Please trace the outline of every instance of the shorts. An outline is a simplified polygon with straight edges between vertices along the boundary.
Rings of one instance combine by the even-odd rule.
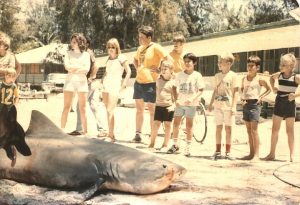
[[[174,117],[185,116],[183,117],[190,118],[194,118],[194,117],[196,113],[196,106],[178,106],[180,107],[176,107],[174,113]]]
[[[234,117],[234,115],[232,115],[232,111],[230,110],[226,110],[219,108],[215,108],[215,112],[214,110],[215,116],[215,124],[217,125],[221,125],[225,124],[225,126],[232,126]]]
[[[156,85],[155,81],[154,83],[141,84],[136,81],[135,80],[134,86],[134,90],[133,99],[143,99],[145,103],[146,102],[151,103],[155,103],[156,99]]]
[[[291,101],[288,100],[288,97],[281,97],[277,95],[275,101],[274,111],[273,114],[280,117],[284,118],[288,118],[292,117],[295,118],[296,114],[296,107],[295,100]]]
[[[102,92],[109,93],[110,95],[118,97],[120,93],[121,87],[121,79],[120,81],[116,81],[108,80],[104,79],[103,84],[103,88]]]
[[[254,121],[258,122],[260,117],[261,110],[261,106],[257,104],[257,100],[248,100],[246,104],[243,107],[243,120],[248,122],[253,121]]]
[[[87,79],[85,75],[83,74],[68,74],[66,78],[66,79],[63,90],[65,91],[76,92],[85,92],[87,93],[89,91],[88,86]]]
[[[155,108],[154,119],[156,121],[165,122],[163,121],[171,122],[173,120],[174,112],[175,111],[170,111],[170,112],[168,111],[167,107],[156,106]]]

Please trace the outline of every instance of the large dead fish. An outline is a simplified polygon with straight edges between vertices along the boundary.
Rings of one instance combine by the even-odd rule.
[[[161,191],[168,187],[174,180],[182,176],[187,170],[179,165],[152,155],[128,147],[91,138],[79,138],[65,134],[52,122],[44,115],[37,111],[32,111],[31,121],[28,129],[26,133],[26,140],[31,149],[32,155],[28,157],[19,156],[15,167],[10,167],[8,161],[0,150],[0,178],[11,179],[16,181],[49,187],[79,189],[86,188],[88,198],[98,189],[108,189],[139,194],[149,194]]]

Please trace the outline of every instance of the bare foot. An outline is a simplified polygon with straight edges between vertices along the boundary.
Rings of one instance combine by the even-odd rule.
[[[249,155],[245,156],[241,158],[238,159],[240,160],[251,160],[255,157],[252,155]]]
[[[275,156],[270,154],[264,158],[261,158],[266,161],[271,161],[275,160]]]

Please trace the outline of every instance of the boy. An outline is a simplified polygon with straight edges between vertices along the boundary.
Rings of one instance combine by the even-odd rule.
[[[185,67],[185,69],[178,73],[175,79],[175,85],[173,88],[174,97],[176,106],[174,114],[173,131],[173,139],[174,143],[171,148],[166,152],[169,154],[173,154],[179,150],[178,140],[179,128],[182,118],[182,117],[186,117],[186,146],[184,152],[184,156],[190,156],[190,150],[191,140],[193,133],[193,121],[196,111],[196,107],[199,103],[199,98],[203,91],[204,86],[204,82],[201,74],[194,70],[197,61],[197,57],[192,53],[186,53],[183,58]]]
[[[173,59],[174,61],[174,73],[176,74],[180,72],[184,69],[183,52],[183,46],[185,42],[186,41],[184,36],[180,34],[181,35],[175,35],[173,39],[174,48],[173,49],[170,53],[170,55]]]
[[[226,153],[225,158],[230,160],[234,159],[230,156],[231,140],[231,134],[233,119],[235,114],[236,108],[237,94],[236,96],[238,90],[237,77],[236,73],[230,70],[234,62],[234,56],[230,53],[224,53],[219,56],[218,65],[220,72],[215,75],[215,87],[210,103],[208,107],[208,111],[212,111],[212,105],[214,104],[215,115],[216,131],[216,150],[213,156],[213,160],[221,159],[221,143],[223,124],[225,125],[226,139]]]
[[[4,106],[7,106],[8,110],[8,112],[11,108],[13,106],[17,104],[19,100],[19,91],[17,85],[14,83],[16,79],[16,70],[12,68],[7,68],[6,71],[5,77],[3,82],[1,82],[0,87],[0,112]],[[12,145],[11,144],[9,151],[9,152],[13,155],[9,157],[12,159],[11,165],[12,167],[15,165],[16,161],[16,150],[14,146]]]
[[[9,51],[10,43],[10,39],[5,33],[1,32],[0,33],[0,80],[2,81],[6,72],[7,69],[11,68],[15,68],[16,63],[15,58],[15,56]]]
[[[257,131],[258,129],[258,124],[261,110],[261,106],[262,98],[270,93],[270,87],[265,80],[261,79],[257,74],[260,68],[260,64],[261,60],[259,57],[254,55],[249,57],[247,61],[247,68],[248,74],[242,80],[241,90],[243,95],[241,96],[243,108],[243,119],[245,123],[247,130],[249,142],[250,154],[247,156],[240,158],[242,160],[255,160],[259,159],[259,136]],[[265,91],[260,95],[261,87],[265,87]]]
[[[272,132],[271,139],[271,146],[270,153],[263,160],[275,160],[275,154],[276,146],[278,139],[278,135],[280,128],[281,122],[284,118],[286,121],[286,132],[288,136],[288,141],[290,152],[290,162],[294,161],[293,160],[294,150],[294,132],[295,114],[296,107],[295,102],[295,98],[300,96],[300,93],[295,93],[300,83],[300,76],[293,73],[296,63],[296,59],[293,54],[289,53],[282,56],[280,60],[280,72],[274,73],[270,78],[270,84],[274,93],[277,93],[274,109],[273,118]],[[278,89],[274,85],[276,80],[278,80]]]
[[[160,76],[156,82],[156,103],[154,117],[154,121],[153,126],[151,132],[151,142],[148,148],[154,148],[155,140],[161,123],[164,123],[165,131],[165,136],[163,144],[159,150],[162,152],[166,152],[167,150],[168,142],[170,138],[171,134],[171,123],[173,119],[174,111],[174,105],[173,107],[174,98],[172,93],[172,89],[174,86],[173,71],[174,67],[172,62],[162,61],[161,68],[160,66],[161,72]]]
[[[18,105],[17,104],[19,100],[19,91],[17,85],[14,83],[16,79],[16,70],[12,68],[7,68],[9,69],[6,69],[5,79],[4,80],[0,85],[0,106],[1,110],[3,106],[7,106],[9,111],[9,109],[14,105]]]

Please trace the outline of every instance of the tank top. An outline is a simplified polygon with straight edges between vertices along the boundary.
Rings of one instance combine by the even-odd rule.
[[[243,94],[243,99],[245,100],[254,99],[258,99],[260,94],[261,88],[261,87],[259,83],[260,78],[257,76],[256,76],[251,80],[253,81],[249,81],[246,76],[243,80],[243,88],[244,86]]]
[[[294,73],[288,78],[284,78],[283,73],[280,73],[278,80],[278,90],[277,94],[280,96],[285,95],[287,96],[290,93],[295,93],[298,86],[299,85],[295,82],[295,78],[296,74]]]

